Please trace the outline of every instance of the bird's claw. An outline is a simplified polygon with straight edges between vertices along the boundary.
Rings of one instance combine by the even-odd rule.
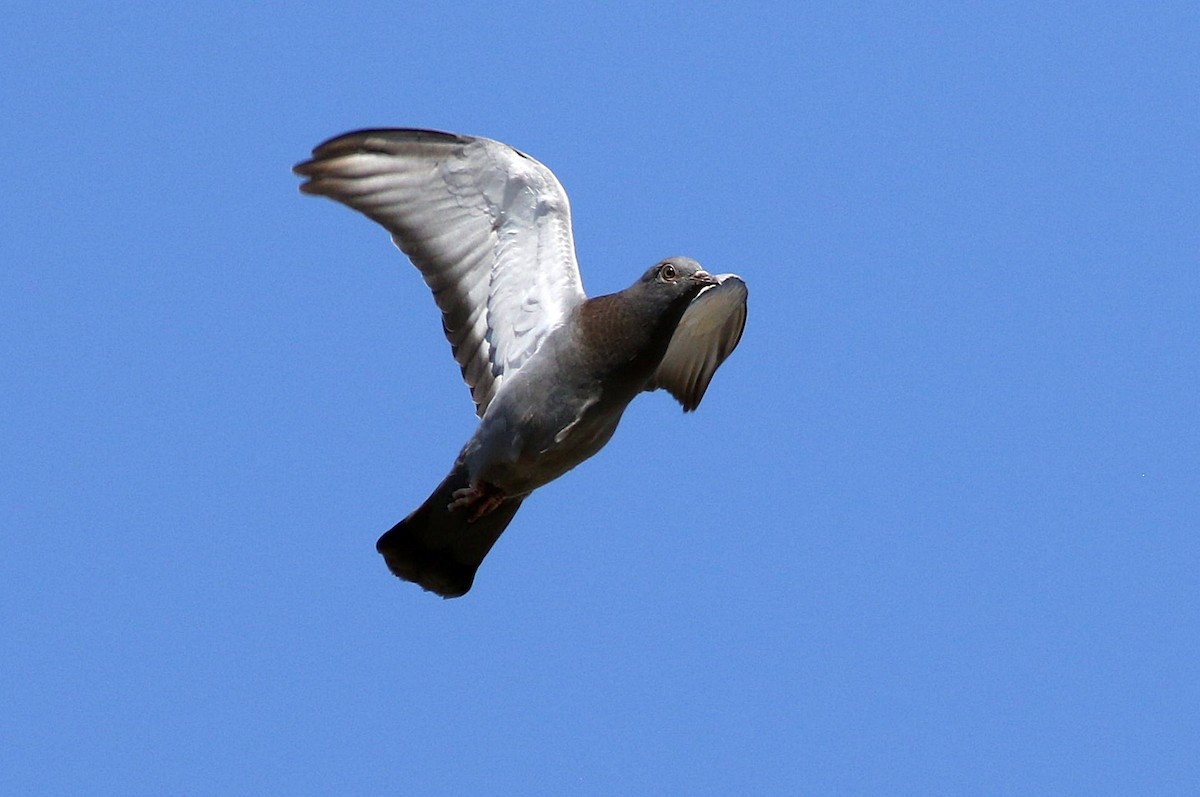
[[[467,522],[473,523],[497,509],[504,501],[506,497],[502,491],[492,485],[481,481],[473,485],[455,490],[452,494],[452,500],[447,508],[450,512],[462,508],[472,510]]]

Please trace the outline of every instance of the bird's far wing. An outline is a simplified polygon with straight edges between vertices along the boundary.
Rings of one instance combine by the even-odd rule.
[[[704,289],[689,305],[673,335],[667,351],[646,390],[665,389],[680,402],[685,412],[696,409],[717,369],[739,344],[746,321],[748,289],[744,281],[735,274],[716,275],[719,285]]]
[[[367,215],[391,232],[394,241],[419,269],[442,312],[444,330],[481,417],[501,385],[534,353],[549,331],[562,322],[571,308],[585,299],[575,257],[567,195],[551,171],[537,161],[498,141],[425,130],[383,129],[348,133],[317,146],[311,159],[297,165],[293,171],[307,179],[301,192],[327,196]]]

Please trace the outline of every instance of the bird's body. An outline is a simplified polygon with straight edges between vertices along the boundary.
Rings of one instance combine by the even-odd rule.
[[[644,390],[665,387],[689,410],[698,404],[715,370],[736,345],[745,321],[745,285],[735,275],[710,276],[692,259],[676,257],[659,262],[623,292],[586,299],[575,268],[566,195],[545,166],[497,142],[428,131],[393,130],[352,133],[323,144],[297,171],[311,180],[302,189],[336,198],[381,222],[424,274],[443,312],[443,324],[482,418],[445,480],[420,507],[380,538],[377,546],[395,575],[449,598],[469,591],[477,568],[527,496],[595,454],[609,441],[630,401]]]
[[[523,495],[557,478],[597,452],[610,439],[630,401],[647,386],[669,344],[673,330],[696,293],[713,282],[705,274],[693,287],[657,304],[622,301],[624,292],[646,292],[646,282],[655,279],[650,274],[620,294],[600,296],[576,306],[562,325],[551,332],[536,353],[523,366],[488,407],[475,434],[465,446],[462,456],[473,478],[498,487],[508,496]],[[675,257],[673,263],[691,262],[696,272],[703,274],[694,262]],[[636,356],[623,356],[621,352],[636,352]]]

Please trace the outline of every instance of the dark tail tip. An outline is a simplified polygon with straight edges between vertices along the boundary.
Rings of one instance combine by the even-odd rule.
[[[390,571],[397,577],[417,584],[426,590],[447,598],[459,597],[467,593],[472,585],[478,565],[469,565],[457,560],[448,549],[430,548],[410,526],[410,518],[401,522],[380,537],[376,546],[378,552],[383,556]]]
[[[523,496],[507,499],[491,512],[473,521],[471,509],[463,507],[450,510],[455,491],[470,484],[465,467],[458,464],[419,508],[379,538],[376,546],[393,574],[446,598],[463,596],[471,589],[477,569],[512,519],[522,502]]]

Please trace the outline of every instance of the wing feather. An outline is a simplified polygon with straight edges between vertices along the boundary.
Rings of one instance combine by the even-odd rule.
[[[295,172],[306,179],[302,192],[326,196],[363,213],[387,229],[396,244],[418,268],[442,313],[444,331],[481,416],[502,384],[536,351],[545,337],[585,297],[576,263],[567,196],[552,172],[537,161],[497,141],[425,130],[384,129],[353,132],[318,145],[311,159],[295,166]]]
[[[746,322],[748,290],[744,281],[735,274],[716,275],[719,285],[704,289],[689,305],[673,335],[667,352],[646,390],[665,389],[680,402],[685,412],[697,409],[717,369],[738,345]]]

